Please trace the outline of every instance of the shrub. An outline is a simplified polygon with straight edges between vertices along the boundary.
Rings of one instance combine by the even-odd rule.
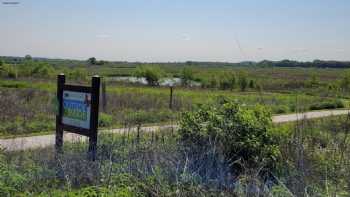
[[[233,102],[229,102],[217,107],[207,106],[203,106],[192,112],[188,112],[183,115],[180,121],[180,129],[179,127],[180,140],[187,146],[193,147],[192,150],[201,150],[216,147],[215,149],[221,150],[227,161],[234,162],[239,160],[250,167],[256,167],[260,166],[271,167],[273,163],[277,158],[279,154],[277,146],[270,135],[271,126],[272,124],[270,111],[264,107],[259,105],[252,108],[245,107]],[[234,170],[239,170],[239,166],[232,165],[238,167]]]
[[[190,85],[191,81],[194,80],[194,76],[193,71],[191,68],[187,68],[187,67],[182,70],[180,78],[181,78],[181,82],[183,86],[186,86]]]
[[[100,123],[98,123],[100,127],[109,127],[113,125],[113,117],[110,115],[104,113],[100,113],[99,116],[99,120],[98,122]]]
[[[331,101],[327,101],[316,103],[311,105],[309,109],[312,110],[330,109],[344,108],[345,107],[344,103],[340,100],[329,100]]]
[[[239,83],[240,89],[241,91],[245,91],[248,85],[248,83],[247,74],[243,72],[239,73]]]
[[[220,88],[221,89],[225,90],[228,89],[233,90],[235,88],[236,82],[236,77],[234,73],[233,72],[231,73],[226,73],[221,76],[219,84]]]
[[[31,73],[33,76],[44,77],[49,77],[53,75],[55,71],[53,67],[50,65],[45,63],[41,63],[34,67],[34,68]]]
[[[162,76],[163,76],[163,72],[159,67],[153,66],[141,66],[137,68],[134,74],[136,77],[140,78],[144,77],[149,85],[153,86],[157,86],[159,85],[159,81]]]
[[[17,78],[17,69],[12,65],[7,64],[3,64],[2,68],[1,66],[0,69],[0,74],[9,78]]]
[[[88,75],[87,71],[86,70],[86,69],[81,68],[77,68],[73,70],[68,73],[69,77],[75,80],[86,80],[86,78]]]
[[[272,107],[273,113],[279,114],[288,113],[289,111],[289,107],[285,105],[277,105],[279,106],[274,106]]]

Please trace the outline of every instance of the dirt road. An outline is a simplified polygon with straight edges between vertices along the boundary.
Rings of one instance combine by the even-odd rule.
[[[38,136],[26,137],[21,137],[10,139],[0,139],[0,147],[8,151],[14,151],[31,149],[41,147],[53,146],[55,142],[55,134]],[[310,119],[348,114],[350,110],[330,110],[326,111],[319,111],[300,113],[296,114],[278,115],[272,118],[274,123],[282,123],[295,121],[306,118],[306,119]],[[70,133],[65,133],[64,138],[65,142],[69,141],[72,142],[77,141],[86,140],[86,137],[85,137]],[[144,132],[158,131],[159,129],[172,128],[176,129],[176,125],[167,125],[161,126],[141,127]],[[123,128],[121,129],[101,130],[101,132],[120,133],[127,131],[127,130],[132,131],[136,131],[136,128]]]

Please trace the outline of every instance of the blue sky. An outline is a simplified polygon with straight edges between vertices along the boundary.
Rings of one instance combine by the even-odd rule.
[[[275,60],[288,59],[307,61],[316,59],[335,60],[350,60],[350,0],[344,0],[170,0],[73,0],[67,1],[41,0],[15,0],[21,3],[17,5],[0,4],[0,55],[23,56],[27,54],[38,57],[43,57],[83,59],[93,56],[99,59],[109,60],[146,61],[150,62],[159,61],[224,61],[235,62],[249,60],[259,61],[265,59]]]

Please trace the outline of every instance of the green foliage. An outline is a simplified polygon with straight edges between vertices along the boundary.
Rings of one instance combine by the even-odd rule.
[[[350,89],[350,72],[348,71],[343,77],[340,82],[340,88],[344,91],[346,91]]]
[[[16,67],[14,65],[6,64],[2,64],[4,65],[0,67],[0,76],[2,76],[13,79],[16,79],[18,75],[18,71]]]
[[[33,69],[31,73],[32,75],[33,76],[39,76],[43,78],[48,78],[54,75],[55,73],[55,69],[50,65],[46,63],[41,63],[37,64]]]
[[[104,113],[99,113],[99,127],[109,127],[113,125],[113,117],[111,115]]]
[[[32,59],[31,55],[27,55],[23,58],[27,61],[31,61]]]
[[[241,91],[245,91],[248,85],[248,83],[247,74],[244,72],[240,72],[239,75],[238,81],[240,88]]]
[[[95,57],[92,57],[88,59],[87,62],[92,65],[95,65],[97,60],[96,59]]]
[[[159,67],[150,65],[145,65],[147,66],[139,66],[136,70],[134,74],[136,77],[140,78],[144,77],[146,80],[148,84],[148,85],[153,86],[157,86],[159,85],[159,81],[162,76],[163,76],[163,72]]]
[[[220,80],[219,85],[220,89],[225,90],[233,90],[235,88],[236,84],[236,77],[235,73],[231,72],[226,73],[222,74],[222,77],[221,75],[219,82]]]
[[[315,110],[328,109],[332,109],[343,108],[345,107],[344,103],[341,100],[337,99],[333,99],[335,100],[324,101],[313,104],[308,108],[311,110]]]
[[[190,85],[191,81],[195,80],[194,79],[194,74],[192,69],[188,67],[186,67],[182,69],[180,79],[181,77],[181,82],[183,86],[187,86]]]
[[[251,79],[249,82],[249,88],[253,89],[253,87],[254,89],[256,85],[255,84],[254,80]]]
[[[207,147],[214,146],[222,150],[227,160],[232,162],[240,160],[242,163],[247,164],[251,167],[264,166],[271,167],[277,159],[279,155],[278,149],[269,133],[271,129],[271,113],[265,108],[258,105],[253,108],[250,108],[242,106],[237,103],[228,102],[216,107],[200,107],[197,111],[185,113],[181,119],[179,132],[181,141],[182,141],[187,145],[200,150]]]
[[[311,78],[308,82],[308,86],[310,87],[314,87],[313,88],[318,86],[320,83],[318,78],[316,74],[314,72],[311,76]]]
[[[5,158],[0,149],[0,196],[12,196],[17,192],[21,190],[24,185],[25,181],[25,177],[22,174],[18,173],[14,167],[8,164],[6,164]]]
[[[75,69],[67,70],[66,74],[67,73],[69,77],[70,78],[76,80],[86,80],[88,75],[87,70],[83,68],[73,68]]]

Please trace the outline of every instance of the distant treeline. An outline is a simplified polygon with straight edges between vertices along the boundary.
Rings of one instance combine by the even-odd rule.
[[[152,62],[153,65],[157,65],[178,66],[190,66],[213,67],[293,67],[316,68],[350,68],[350,61],[331,61],[317,60],[305,62],[289,60],[273,61],[268,60],[264,60],[259,62],[250,61],[246,61],[237,63],[225,62],[203,62],[197,61],[175,62]],[[115,66],[119,65],[127,67],[136,67],[137,65],[150,64],[145,62],[138,62],[116,61],[103,61],[105,60],[96,61],[96,59],[92,57],[87,60],[56,59],[31,57],[27,55],[26,57],[0,56],[0,59],[9,64],[22,63],[26,60],[30,59],[36,62],[45,62],[55,66],[65,65],[66,66],[72,66],[85,64],[96,65],[111,65]]]

